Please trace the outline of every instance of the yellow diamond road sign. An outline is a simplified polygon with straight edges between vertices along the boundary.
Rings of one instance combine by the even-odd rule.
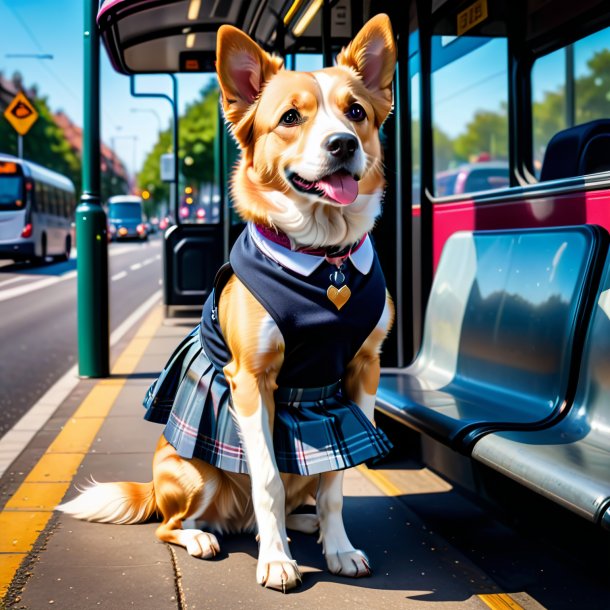
[[[39,116],[38,113],[32,104],[22,92],[19,92],[11,102],[4,112],[5,117],[13,127],[21,136],[27,133]]]

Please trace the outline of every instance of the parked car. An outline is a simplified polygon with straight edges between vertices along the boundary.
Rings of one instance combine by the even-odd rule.
[[[118,195],[109,198],[107,204],[108,219],[110,236],[112,241],[135,239],[146,241],[149,233],[146,226],[146,222],[143,215],[142,201],[141,197],[132,195]]]
[[[168,215],[163,217],[159,220],[158,228],[159,226],[159,231],[164,231],[168,228],[174,224],[173,218]]]
[[[438,197],[504,188],[510,184],[508,163],[501,161],[486,161],[461,165],[457,168],[439,172],[435,177],[435,195]]]

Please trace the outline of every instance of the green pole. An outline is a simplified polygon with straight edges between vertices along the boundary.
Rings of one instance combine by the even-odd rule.
[[[77,273],[77,292],[79,373],[80,377],[107,377],[109,373],[109,307],[107,226],[106,215],[100,203],[100,103],[99,99],[100,79],[99,56],[99,37],[95,20],[98,1],[94,0],[84,0],[84,113],[82,167],[82,178],[83,192],[76,211]]]

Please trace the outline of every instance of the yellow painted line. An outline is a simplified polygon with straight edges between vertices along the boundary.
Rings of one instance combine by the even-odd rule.
[[[30,549],[49,520],[51,512],[12,512],[3,510],[0,514],[0,553],[27,553]]]
[[[406,494],[409,492],[400,488],[381,472],[369,469],[364,463],[356,467],[359,472],[386,495],[392,497],[398,497]],[[478,594],[477,597],[489,607],[493,610],[524,610],[523,607],[507,594],[503,593],[497,594]]]
[[[0,583],[4,583],[6,582],[10,583],[22,562],[27,555],[26,553],[0,553]],[[0,585],[0,601],[6,592],[6,588],[1,584]]]
[[[38,510],[53,511],[54,507],[60,503],[70,484],[69,482],[50,482],[46,483],[34,482],[30,482],[26,480],[18,489],[5,506],[5,511],[12,510]]]
[[[43,455],[36,465],[30,472],[27,478],[29,482],[48,482],[53,481],[70,482],[78,470],[81,462],[81,456],[77,454],[47,454]]]
[[[507,594],[479,594],[478,597],[488,606],[494,610],[523,610],[523,607]]]
[[[376,486],[384,493],[388,496],[395,497],[404,495],[406,491],[402,490],[389,480],[386,476],[379,472],[368,468],[364,463],[356,467],[359,472]]]
[[[69,487],[74,476],[126,382],[126,377],[133,372],[162,322],[162,307],[156,307],[146,318],[131,341],[118,358],[112,370],[113,378],[98,381],[34,467],[0,513],[0,601],[4,596],[22,561],[32,549],[40,534],[47,525],[55,506],[60,503]]]

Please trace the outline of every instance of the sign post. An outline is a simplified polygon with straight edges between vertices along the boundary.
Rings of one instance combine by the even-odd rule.
[[[4,116],[18,134],[18,157],[23,159],[23,137],[37,120],[39,115],[32,103],[28,99],[21,90],[13,99],[4,112]]]

